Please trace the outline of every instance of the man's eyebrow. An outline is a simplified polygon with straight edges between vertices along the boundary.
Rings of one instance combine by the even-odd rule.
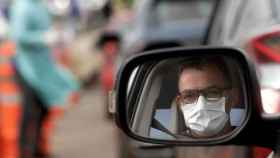
[[[191,91],[200,90],[198,91],[202,90],[213,89],[217,88],[215,89],[220,89],[227,88],[226,85],[222,85],[212,84],[210,85],[206,86],[208,87],[200,88],[196,88],[184,89],[181,91],[179,92],[181,93],[185,91]]]
[[[221,88],[225,88],[220,86],[215,85],[211,85],[203,89],[210,89]]]
[[[200,88],[198,88],[194,89],[196,88],[189,89],[185,89],[181,92],[188,91],[197,90],[201,90],[214,89],[225,88],[225,86],[211,85],[208,86],[202,89]]]
[[[198,91],[202,90],[215,88],[219,88],[220,87],[213,85],[209,85],[211,86],[208,86],[204,88],[197,88],[183,89],[181,92],[181,93],[187,91],[197,91],[198,89]]]

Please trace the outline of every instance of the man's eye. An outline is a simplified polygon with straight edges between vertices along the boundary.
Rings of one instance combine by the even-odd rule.
[[[184,93],[182,97],[183,98],[183,102],[186,103],[191,103],[195,102],[198,96],[197,93],[193,92],[186,92],[188,93]]]
[[[192,98],[196,96],[198,94],[194,92],[188,92],[184,94],[184,98]]]
[[[206,97],[209,99],[215,99],[223,97],[222,96],[222,91],[216,90],[212,90],[207,92],[206,93]]]
[[[189,98],[194,96],[194,94],[192,93],[187,93],[189,94],[185,94],[184,97],[185,98]]]

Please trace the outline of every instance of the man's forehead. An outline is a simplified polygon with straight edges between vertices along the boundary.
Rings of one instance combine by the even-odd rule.
[[[187,68],[183,70],[179,77],[179,90],[182,91],[188,89],[203,89],[213,87],[223,88],[225,85],[225,78],[223,75],[223,73],[216,68],[212,67],[205,67],[201,69],[189,68],[187,70]]]

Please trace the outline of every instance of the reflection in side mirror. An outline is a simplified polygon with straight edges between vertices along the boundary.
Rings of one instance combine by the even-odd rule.
[[[215,53],[214,49],[209,49],[209,53],[206,49],[198,50],[196,55],[194,50],[176,50],[163,51],[162,56],[160,54],[138,56],[127,65],[128,68],[123,71],[125,75],[120,82],[118,86],[118,116],[125,129],[136,138],[150,140],[190,142],[205,142],[225,139],[239,132],[246,123],[248,116],[249,109],[248,102],[248,93],[246,87],[245,73],[240,60],[236,56],[224,55],[221,49]],[[125,93],[120,89],[126,88]],[[119,98],[126,98],[124,102]],[[159,58],[154,57],[159,55]]]
[[[236,128],[236,125],[240,124],[244,118],[243,114],[246,108],[243,96],[244,96],[241,84],[241,76],[236,75],[239,70],[232,71],[228,66],[235,64],[229,59],[225,59],[218,57],[203,56],[201,57],[181,57],[171,60],[155,61],[153,67],[150,67],[150,73],[148,73],[146,78],[143,82],[144,86],[139,97],[139,102],[137,104],[139,108],[134,111],[135,115],[129,115],[130,125],[132,131],[142,136],[166,139],[190,139],[211,138],[226,135]]]

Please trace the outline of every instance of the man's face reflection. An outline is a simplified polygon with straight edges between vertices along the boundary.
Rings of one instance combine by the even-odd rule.
[[[232,102],[230,100],[231,82],[227,79],[230,77],[226,76],[227,74],[218,66],[223,66],[211,63],[196,63],[188,64],[182,67],[179,77],[178,87],[180,95],[177,98],[177,103],[179,107],[183,114],[187,130],[185,132],[193,137],[213,137],[224,133],[230,129],[229,120],[229,111],[231,107]]]

